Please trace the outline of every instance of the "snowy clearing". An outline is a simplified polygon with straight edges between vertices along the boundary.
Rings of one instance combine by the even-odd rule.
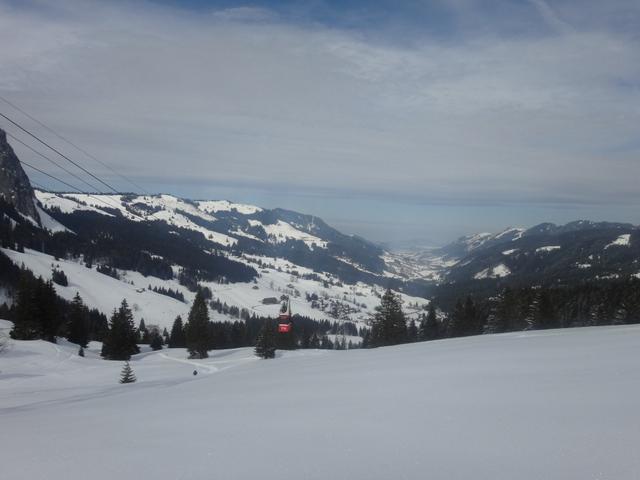
[[[327,479],[557,479],[636,479],[640,466],[637,444],[640,439],[640,420],[636,412],[640,397],[640,373],[637,346],[640,341],[640,325],[529,332],[446,340],[372,350],[288,352],[275,360],[256,360],[248,349],[211,352],[212,358],[193,362],[185,359],[183,350],[141,353],[131,363],[139,382],[128,385],[116,384],[123,363],[95,359],[96,345],[92,345],[84,359],[75,356],[75,345],[53,345],[41,341],[15,342],[0,358],[0,418],[3,434],[0,439],[3,478],[14,480],[111,479]]]
[[[544,253],[553,251],[561,249],[561,246],[553,245],[551,246],[545,246],[537,248],[536,248],[535,252],[538,253]]]
[[[626,247],[630,246],[630,239],[631,235],[629,234],[623,234],[618,237],[612,242],[605,246],[605,249],[607,249],[614,246],[626,246]]]
[[[511,274],[511,270],[507,266],[503,264],[499,264],[496,266],[487,268],[475,274],[474,277],[476,279],[499,278],[505,277]]]

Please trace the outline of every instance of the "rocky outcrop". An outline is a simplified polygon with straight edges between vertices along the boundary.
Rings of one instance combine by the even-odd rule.
[[[28,177],[22,167],[19,160],[12,148],[7,141],[5,130],[0,129],[0,196],[10,203],[13,204],[17,211],[39,222],[40,220],[34,201],[34,193]]]

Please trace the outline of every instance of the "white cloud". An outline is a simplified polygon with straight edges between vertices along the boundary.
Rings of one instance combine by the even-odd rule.
[[[266,9],[237,8],[204,15],[145,4],[137,7],[68,1],[49,9],[24,9],[0,4],[0,92],[116,167],[138,179],[191,184],[202,193],[202,183],[291,188],[410,197],[422,201],[599,203],[638,200],[636,180],[640,175],[637,138],[640,73],[637,41],[611,30],[558,28],[554,35],[501,37],[483,34],[451,41],[424,38],[410,47],[368,42],[359,34],[320,26],[306,27],[287,24]],[[570,25],[541,0],[531,0],[546,20],[558,27]]]
[[[563,20],[545,0],[529,0],[531,4],[535,6],[535,7],[543,18],[552,28],[561,33],[574,33],[575,29],[570,24]]]

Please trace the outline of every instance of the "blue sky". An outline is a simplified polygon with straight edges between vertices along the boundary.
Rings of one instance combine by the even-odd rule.
[[[215,1],[0,1],[0,93],[150,190],[198,198],[221,198],[294,209],[318,215],[342,229],[379,241],[441,243],[462,234],[548,221],[563,222],[581,218],[639,223],[640,144],[637,135],[640,113],[640,7],[637,1],[553,0],[498,0],[249,2]],[[5,105],[1,108],[59,147],[65,146],[47,132]],[[72,151],[68,152],[123,189],[131,189],[100,166]],[[16,146],[19,155],[49,169],[42,160]],[[33,176],[38,182],[57,189],[55,182]]]

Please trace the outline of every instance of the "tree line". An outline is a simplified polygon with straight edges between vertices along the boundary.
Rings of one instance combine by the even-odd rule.
[[[477,297],[469,295],[458,299],[450,311],[440,311],[437,315],[435,305],[437,299],[430,303],[428,311],[422,315],[417,322],[413,320],[408,321],[403,312],[401,298],[390,290],[386,291],[375,314],[371,330],[363,333],[363,348],[446,338],[517,331],[590,326],[635,324],[640,323],[640,278],[597,283],[587,282],[569,287],[551,287],[533,286],[517,288],[506,287],[496,295]]]

